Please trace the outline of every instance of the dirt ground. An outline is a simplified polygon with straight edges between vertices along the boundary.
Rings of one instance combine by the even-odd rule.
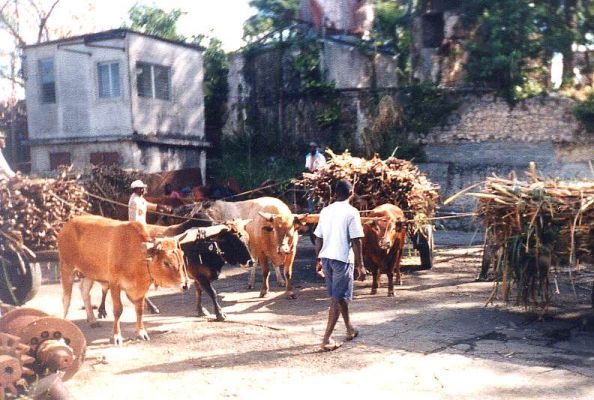
[[[553,297],[557,304],[543,320],[523,309],[499,305],[484,307],[494,284],[474,281],[479,261],[479,246],[469,246],[470,236],[448,232],[439,236],[436,263],[432,271],[408,271],[394,298],[388,298],[385,286],[374,296],[369,295],[371,280],[356,285],[356,297],[351,306],[353,322],[360,328],[361,336],[333,352],[321,353],[317,351],[325,325],[327,305],[323,283],[314,273],[312,247],[308,240],[302,240],[295,267],[298,296],[296,300],[285,300],[272,275],[272,293],[265,299],[258,298],[259,282],[255,290],[247,290],[247,271],[237,267],[224,268],[225,277],[215,284],[228,317],[228,322],[213,322],[211,318],[194,318],[194,290],[183,293],[160,289],[150,294],[161,310],[161,315],[147,315],[145,319],[151,342],[139,342],[131,339],[118,349],[108,343],[111,330],[111,304],[108,319],[97,329],[87,327],[80,297],[75,291],[70,317],[84,332],[89,343],[85,365],[67,385],[77,399],[214,399],[231,397],[242,398],[353,398],[357,396],[389,395],[409,399],[594,399],[594,319],[587,292],[580,292],[577,304],[570,289],[562,286],[563,297]],[[44,285],[39,295],[27,305],[57,315],[61,315],[61,288],[57,285]],[[126,303],[122,325],[124,337],[133,337],[135,316],[132,305]],[[340,321],[334,338],[343,340],[346,332]],[[419,259],[407,256],[406,263],[414,265]],[[205,298],[204,305],[212,311],[210,301]],[[92,297],[99,301],[98,286]]]

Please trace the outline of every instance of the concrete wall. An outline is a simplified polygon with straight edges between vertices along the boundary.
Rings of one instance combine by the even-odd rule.
[[[149,173],[193,167],[200,167],[204,172],[205,160],[206,156],[204,151],[194,149],[148,144],[141,144],[129,141],[86,144],[63,144],[36,146],[31,148],[31,158],[38,171],[50,171],[50,153],[63,152],[70,152],[72,164],[76,167],[81,168],[89,165],[90,154],[94,152],[117,152],[120,157],[120,166],[125,168],[140,169]]]
[[[25,85],[29,134],[30,139],[79,137],[103,135],[132,134],[127,57],[125,51],[114,49],[88,47],[83,44],[77,44],[59,47],[58,44],[44,46],[25,48],[25,60],[26,76]],[[103,99],[98,97],[97,62],[116,61],[120,63],[120,81],[121,95],[115,98]],[[56,94],[56,102],[52,104],[41,103],[41,81],[38,64],[40,59],[54,59],[54,67]],[[110,46],[124,48],[125,44],[123,39],[100,42],[104,46]]]
[[[325,40],[323,50],[323,67],[328,81],[334,82],[337,89],[370,88],[373,84],[372,78],[376,77],[377,87],[389,88],[393,88],[398,86],[396,70],[396,57],[384,54],[378,53],[370,57],[364,54],[356,46]]]
[[[133,130],[141,134],[151,134],[166,133],[176,135],[183,135],[204,137],[204,98],[202,86],[203,80],[203,53],[190,48],[172,44],[132,33],[128,36],[129,64],[129,73],[133,80],[131,97],[133,117]],[[152,63],[171,67],[171,100],[164,100],[139,97],[135,82],[137,61]]]

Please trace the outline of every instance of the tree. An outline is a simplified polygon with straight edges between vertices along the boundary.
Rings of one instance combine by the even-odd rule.
[[[244,38],[248,43],[255,41],[264,36],[276,30],[284,28],[293,24],[296,17],[300,2],[299,0],[250,0],[249,4],[258,10],[256,14],[248,19],[244,24]]]
[[[533,2],[526,0],[499,0],[495,2],[488,0],[469,0],[462,6],[464,22],[468,29],[477,33],[465,45],[469,55],[468,61],[465,66],[467,73],[467,79],[471,82],[495,90],[512,103],[526,96],[531,87],[529,80],[529,74],[541,51],[540,33],[536,24],[537,16]]]
[[[179,19],[184,13],[179,9],[172,9],[169,13],[157,7],[136,4],[129,10],[130,28],[136,30],[149,34],[172,40],[184,41],[187,39],[182,35],[177,33],[177,24]]]
[[[207,139],[212,142],[215,148],[219,148],[220,136],[221,130],[225,122],[226,114],[226,107],[228,91],[228,83],[227,76],[229,69],[227,53],[222,49],[222,42],[216,38],[211,38],[204,57],[204,78],[205,120]]]
[[[404,76],[408,76],[410,72],[410,48],[412,40],[411,31],[411,26],[414,7],[414,0],[375,0],[375,19],[372,36],[378,46],[386,47],[398,55],[398,66],[401,72]]]

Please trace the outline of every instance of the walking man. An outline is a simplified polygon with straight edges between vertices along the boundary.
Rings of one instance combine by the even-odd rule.
[[[325,278],[328,292],[331,299],[327,325],[321,347],[323,351],[333,350],[341,346],[335,341],[330,339],[338,319],[342,315],[347,331],[346,340],[351,340],[358,336],[359,332],[351,325],[348,307],[348,302],[352,299],[354,274],[354,268],[356,268],[359,280],[364,280],[365,276],[362,251],[362,240],[364,234],[358,210],[349,204],[349,200],[352,194],[352,185],[347,180],[340,180],[335,187],[335,201],[321,211],[318,225],[314,233],[316,237],[315,243],[316,253],[318,260],[318,270],[322,267]]]

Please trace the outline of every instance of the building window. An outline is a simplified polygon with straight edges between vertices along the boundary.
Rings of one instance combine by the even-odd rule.
[[[90,163],[93,165],[117,165],[119,162],[119,153],[115,152],[95,152],[90,154]]]
[[[141,62],[137,62],[136,66],[138,95],[141,97],[155,98],[165,100],[170,100],[171,82],[171,68],[163,66]]]
[[[53,59],[47,59],[45,60],[39,60],[39,73],[41,80],[41,103],[56,103],[55,77],[54,68],[54,63]]]
[[[97,63],[98,81],[98,92],[100,98],[105,98],[120,97],[120,87],[119,66],[118,62]]]
[[[71,159],[71,153],[69,152],[57,152],[55,153],[51,153],[49,154],[50,160],[50,169],[52,170],[56,170],[60,166],[69,166],[72,164]]]

